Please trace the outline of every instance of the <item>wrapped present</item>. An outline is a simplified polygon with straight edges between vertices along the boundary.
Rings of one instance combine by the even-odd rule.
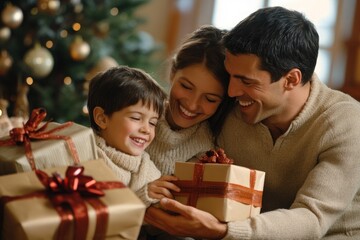
[[[217,156],[221,161],[216,161],[213,155],[214,151],[209,151],[206,158],[210,161],[202,160],[198,162],[176,162],[174,175],[180,179],[175,183],[182,190],[178,193],[173,191],[174,198],[181,203],[193,206],[199,209],[210,213],[221,221],[226,222],[230,221],[241,220],[258,215],[260,213],[262,201],[262,194],[265,177],[264,172],[230,164],[233,160],[225,158],[223,151]]]
[[[97,158],[96,146],[94,136],[92,129],[72,122],[67,122],[63,124],[52,122],[42,122],[47,112],[43,109],[34,109],[29,119],[22,128],[13,128],[8,137],[4,137],[0,139],[0,175],[29,171],[37,169],[42,169],[60,166],[68,166],[77,163]]]
[[[82,166],[73,166],[42,170],[37,170],[30,172],[12,174],[0,177],[0,233],[3,240],[12,239],[103,239],[107,238],[116,239],[137,239],[145,211],[145,206],[139,198],[128,188],[124,186],[102,160],[92,160],[83,163]]]

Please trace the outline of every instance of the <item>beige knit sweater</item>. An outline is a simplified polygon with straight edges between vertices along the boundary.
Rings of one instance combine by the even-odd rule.
[[[174,173],[175,161],[185,162],[199,154],[200,154],[214,147],[213,146],[212,135],[207,122],[201,123],[186,129],[182,129],[177,131],[172,130],[163,116],[158,122],[156,129],[156,137],[146,150],[150,155],[152,160],[163,175],[170,175]]]
[[[273,143],[269,130],[263,124],[249,125],[242,121],[237,109],[230,114],[225,123],[219,142],[229,156],[235,160],[235,164],[264,171],[266,172],[263,200],[263,213],[251,219],[228,223],[228,233],[225,239],[319,239],[360,239],[360,104],[346,94],[330,89],[314,77],[311,83],[311,90],[310,95],[303,109],[292,123],[287,131]]]
[[[150,198],[148,194],[147,188],[149,183],[159,178],[161,175],[160,171],[156,168],[154,164],[150,159],[149,155],[145,152],[140,156],[132,156],[121,152],[107,145],[105,141],[101,136],[95,135],[95,140],[96,140],[98,156],[108,165],[117,176],[121,182],[122,182],[135,192],[138,197],[144,202],[147,207],[151,204],[157,202],[158,200]]]

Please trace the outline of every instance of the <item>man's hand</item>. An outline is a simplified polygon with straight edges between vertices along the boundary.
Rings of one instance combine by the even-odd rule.
[[[163,230],[174,236],[199,238],[214,239],[221,239],[226,235],[227,229],[227,225],[218,221],[213,215],[190,206],[184,205],[174,200],[166,198],[162,198],[160,202],[162,209],[154,207],[149,207],[146,212],[145,217],[145,222]],[[170,211],[170,213],[165,211]]]

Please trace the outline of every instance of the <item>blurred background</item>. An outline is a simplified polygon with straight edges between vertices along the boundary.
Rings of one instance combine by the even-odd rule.
[[[27,118],[32,108],[45,107],[49,118],[57,122],[72,121],[88,125],[86,102],[88,82],[98,72],[120,64],[141,68],[148,72],[166,88],[168,85],[167,62],[187,35],[202,25],[211,24],[223,29],[230,29],[256,9],[268,6],[282,6],[300,11],[315,24],[320,36],[320,51],[316,71],[321,80],[329,86],[348,93],[360,101],[360,2],[355,0],[218,0],[4,0],[0,4],[0,130],[6,129],[12,120],[21,121]]]

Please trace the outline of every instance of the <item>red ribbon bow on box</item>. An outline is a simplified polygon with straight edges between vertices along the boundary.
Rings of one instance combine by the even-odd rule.
[[[96,197],[103,196],[104,192],[96,186],[96,181],[90,176],[83,175],[84,168],[81,166],[69,166],[67,169],[65,178],[63,178],[57,173],[53,173],[52,177],[50,177],[44,172],[40,170],[35,170],[36,174],[40,181],[46,188],[49,194],[49,198],[62,219],[58,232],[61,233],[65,233],[70,226],[72,216],[74,216],[75,228],[74,235],[74,239],[86,239],[86,236],[89,222],[87,208],[83,197]],[[97,213],[97,221],[101,222],[101,224],[97,224],[94,240],[101,236],[104,237],[106,232],[108,214],[106,206],[97,198],[88,198],[87,201],[93,206]]]
[[[212,149],[208,151],[206,151],[204,155],[200,158],[200,162],[203,163],[214,163],[227,164],[231,164],[233,163],[233,159],[228,158],[226,155],[224,150],[220,148],[216,150],[214,150]]]
[[[193,180],[178,180],[176,183],[181,190],[181,192],[172,192],[174,196],[188,196],[187,205],[196,206],[199,196],[209,196],[223,198],[228,198],[241,203],[251,205],[257,207],[261,207],[262,203],[262,191],[258,191],[254,189],[256,180],[256,171],[251,169],[250,170],[250,177],[249,182],[250,188],[232,183],[208,181],[204,181],[203,177],[205,169],[205,165],[209,163],[224,164],[232,164],[234,160],[227,157],[223,149],[220,148],[216,150],[212,149],[208,151],[195,163],[193,175]]]
[[[34,170],[41,183],[52,193],[70,193],[77,192],[85,196],[103,196],[104,192],[96,186],[96,181],[90,176],[83,175],[84,168],[81,166],[69,166],[67,169],[65,178],[61,178],[60,174],[54,172],[51,178],[44,172],[40,170]]]
[[[104,239],[106,235],[108,220],[108,213],[107,206],[98,198],[105,195],[103,190],[126,187],[122,182],[98,182],[91,177],[83,174],[84,170],[83,166],[76,165],[74,166],[69,166],[66,171],[65,178],[63,178],[57,173],[53,173],[51,177],[41,170],[34,170],[40,182],[45,186],[46,191],[36,192],[19,196],[2,196],[0,199],[0,227],[2,225],[4,210],[6,203],[17,200],[38,197],[44,197],[49,199],[58,213],[61,219],[57,232],[57,240],[64,239],[66,235],[71,229],[72,222],[74,222],[74,227],[73,240],[83,240],[87,238],[87,234],[89,223],[88,212],[85,202],[89,203],[96,212],[96,222],[97,222],[93,239]]]
[[[54,132],[61,130],[72,125],[74,122],[67,122],[49,131],[45,131],[46,128],[49,122],[47,122],[41,127],[39,127],[40,123],[45,119],[46,115],[46,110],[42,108],[38,108],[33,110],[29,119],[23,126],[22,128],[14,128],[9,132],[10,138],[5,140],[0,140],[0,146],[11,146],[15,145],[24,144],[25,150],[25,154],[28,160],[32,170],[35,170],[36,168],[34,157],[32,153],[31,146],[31,140],[38,139],[46,140],[47,139],[61,139],[65,140],[69,148],[74,159],[74,163],[77,164],[80,162],[76,148],[71,138],[68,136],[53,135]]]

